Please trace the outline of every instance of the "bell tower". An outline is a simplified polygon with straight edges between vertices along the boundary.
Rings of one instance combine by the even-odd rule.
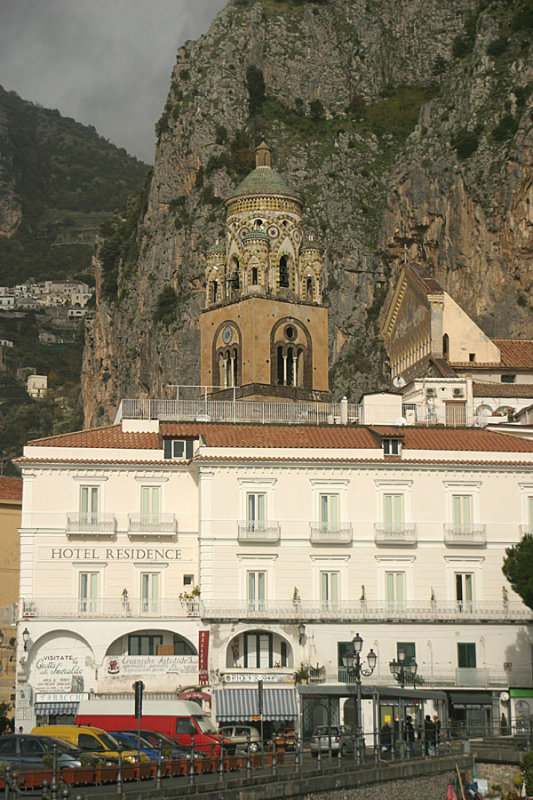
[[[321,290],[322,268],[321,252],[310,235],[305,239],[302,228],[302,200],[271,167],[271,151],[264,142],[256,148],[256,167],[244,179],[226,201],[226,235],[224,244],[217,244],[206,253],[206,306],[201,315],[201,383],[223,399],[226,395],[259,400],[302,400],[327,401],[329,396],[328,367],[327,309],[323,306]]]

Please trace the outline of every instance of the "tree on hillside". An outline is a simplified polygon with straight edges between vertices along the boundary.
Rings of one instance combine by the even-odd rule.
[[[518,544],[512,547],[506,548],[506,555],[502,567],[502,571],[510,583],[513,589],[522,599],[525,604],[531,609],[533,609],[533,535],[527,533]]]

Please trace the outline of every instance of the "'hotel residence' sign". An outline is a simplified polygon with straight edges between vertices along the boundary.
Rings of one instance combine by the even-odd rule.
[[[43,553],[45,560],[64,561],[81,561],[85,560],[92,561],[176,561],[181,559],[181,550],[176,548],[154,547],[66,547],[39,548]]]

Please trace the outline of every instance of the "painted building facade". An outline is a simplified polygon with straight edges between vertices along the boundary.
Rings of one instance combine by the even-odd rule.
[[[92,695],[131,696],[131,682],[142,677],[151,696],[172,698],[192,687],[212,696],[214,718],[229,720],[222,710],[229,693],[237,710],[239,695],[263,680],[270,689],[292,693],[296,672],[331,686],[342,686],[348,679],[341,660],[345,648],[357,631],[379,656],[373,682],[384,687],[394,683],[388,666],[401,650],[417,661],[420,683],[429,689],[448,690],[452,710],[458,717],[491,727],[515,713],[504,698],[511,688],[532,689],[531,615],[507,584],[501,571],[503,552],[533,526],[533,442],[484,430],[358,425],[246,425],[171,421],[167,402],[164,419],[120,419],[115,426],[29,442],[19,463],[24,479],[21,562],[17,723],[27,729],[50,714],[59,721],[72,715],[79,699]],[[324,704],[316,697],[304,701],[303,732],[324,720]],[[342,702],[334,713],[343,716]]]

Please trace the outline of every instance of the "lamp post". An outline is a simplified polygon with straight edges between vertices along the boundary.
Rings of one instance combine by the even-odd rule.
[[[361,676],[369,677],[373,672],[376,666],[377,660],[377,656],[371,648],[366,658],[368,666],[365,668],[361,659],[361,652],[363,644],[363,640],[358,633],[353,639],[349,648],[347,648],[342,658],[344,666],[349,676],[355,678],[356,690],[356,755],[357,763],[360,764],[362,760],[363,731],[362,724]]]
[[[415,681],[414,680],[417,673],[418,666],[415,659],[411,660],[407,666],[405,662],[406,655],[404,650],[400,649],[398,653],[398,660],[394,659],[389,663],[389,667],[392,674],[400,685],[402,689],[404,688],[408,678],[410,678],[414,686]]]

